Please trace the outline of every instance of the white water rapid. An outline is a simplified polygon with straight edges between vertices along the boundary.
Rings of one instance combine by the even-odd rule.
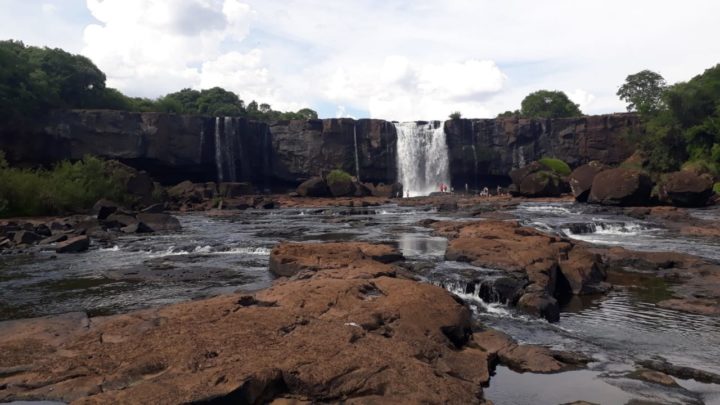
[[[450,186],[450,176],[448,152],[443,123],[438,121],[425,124],[419,124],[415,122],[399,123],[395,124],[397,135],[397,149],[398,181],[403,184],[404,194],[412,197],[427,195],[435,191],[439,191],[439,183]]]

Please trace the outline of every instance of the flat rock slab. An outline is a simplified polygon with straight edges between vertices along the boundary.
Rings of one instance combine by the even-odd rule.
[[[39,399],[66,401],[80,404],[111,403],[138,403],[171,404],[213,400],[241,403],[261,403],[285,399],[317,402],[410,403],[483,403],[481,385],[489,380],[488,352],[472,345],[471,313],[464,303],[442,288],[397,276],[393,265],[371,259],[374,248],[338,251],[342,244],[316,244],[303,249],[308,264],[321,257],[311,270],[305,269],[293,277],[279,279],[273,286],[254,295],[228,295],[114,316],[93,318],[83,324],[82,317],[59,323],[54,319],[14,321],[11,332],[0,336],[0,367],[14,372],[0,374],[0,401]],[[34,333],[48,328],[43,325],[53,321],[61,329],[52,333]],[[281,245],[277,251],[292,251]],[[19,351],[17,347],[38,348]]]

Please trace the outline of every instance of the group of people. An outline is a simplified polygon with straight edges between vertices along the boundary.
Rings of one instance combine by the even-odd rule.
[[[445,184],[441,182],[438,186],[439,187],[439,191],[443,193],[451,191],[451,189]]]

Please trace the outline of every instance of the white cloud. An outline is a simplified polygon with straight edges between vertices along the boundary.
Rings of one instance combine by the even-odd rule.
[[[44,3],[41,5],[41,9],[44,14],[54,14],[57,10],[57,6],[51,3]]]
[[[185,87],[220,85],[238,92],[245,100],[256,98],[277,108],[316,107],[323,116],[334,116],[338,104],[353,112],[395,119],[439,119],[458,109],[466,116],[492,116],[504,110],[517,109],[524,95],[540,89],[563,90],[588,113],[623,111],[625,106],[614,94],[627,75],[645,69],[657,70],[671,83],[689,78],[718,62],[720,27],[715,21],[720,12],[720,1],[696,0],[687,4],[671,0],[543,0],[357,0],[350,2],[328,2],[324,0],[85,0],[86,9],[76,3],[57,0],[40,1],[4,0],[8,13],[0,13],[0,37],[21,39],[31,44],[57,46],[88,55],[107,73],[109,83],[132,95],[156,96]]]
[[[135,95],[156,96],[185,87],[196,87],[208,83],[236,88],[247,77],[256,78],[263,75],[263,69],[258,67],[260,54],[252,51],[247,56],[236,52],[222,52],[223,41],[240,41],[247,36],[251,12],[249,5],[233,0],[216,1],[202,0],[87,0],[88,9],[100,23],[89,25],[84,32],[85,47],[83,52],[95,61],[108,75],[108,84]],[[240,62],[233,71],[227,67],[236,62]],[[220,73],[228,77],[228,81],[219,80]]]
[[[571,92],[567,93],[568,97],[574,102],[580,106],[580,111],[587,111],[591,108],[592,104],[596,97],[592,94],[582,89],[576,89]]]
[[[470,60],[459,62],[447,62],[439,64],[427,64],[415,63],[405,56],[394,55],[386,58],[381,64],[364,64],[352,69],[339,68],[329,78],[324,95],[335,102],[347,102],[368,110],[371,117],[397,120],[434,119],[445,119],[452,111],[461,111],[466,116],[485,116],[489,111],[483,106],[482,99],[501,90],[506,77],[493,61]]]

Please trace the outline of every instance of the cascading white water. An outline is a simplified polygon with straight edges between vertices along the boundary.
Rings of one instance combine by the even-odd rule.
[[[198,151],[198,161],[201,162],[203,161],[203,153],[205,141],[205,136],[204,125],[201,125],[200,136],[199,146]]]
[[[227,167],[229,176],[227,181],[234,182],[237,180],[236,159],[237,140],[235,126],[235,121],[233,117],[225,117],[224,126],[225,143],[224,148],[225,160]]]
[[[360,174],[359,155],[358,151],[357,132],[357,128],[355,124],[353,128],[354,145],[355,159],[356,177],[359,183],[360,179]]]
[[[218,182],[224,182],[223,169],[223,149],[221,140],[220,123],[220,117],[216,117],[215,126],[215,135],[214,133],[215,141],[215,157],[217,174],[217,178]]]
[[[419,124],[415,122],[395,123],[397,135],[397,149],[398,181],[403,185],[404,193],[411,196],[418,196],[427,195],[435,191],[440,191],[438,185],[442,183],[449,186],[450,182],[450,176],[448,152],[443,122],[433,122],[425,124]]]

